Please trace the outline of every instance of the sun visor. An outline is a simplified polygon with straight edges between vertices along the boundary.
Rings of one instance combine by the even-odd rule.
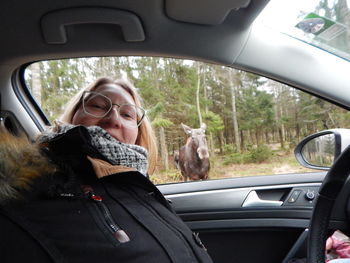
[[[166,12],[169,17],[175,20],[183,22],[188,22],[197,24],[212,25],[216,25],[221,24],[232,10],[236,11],[242,8],[246,8],[250,4],[250,0],[215,0],[217,1],[209,0],[165,0],[165,6]]]

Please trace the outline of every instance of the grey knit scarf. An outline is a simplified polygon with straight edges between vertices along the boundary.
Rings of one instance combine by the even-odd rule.
[[[118,141],[104,130],[100,127],[96,126],[90,126],[86,127],[91,137],[91,143],[97,151],[101,153],[112,165],[120,165],[125,166],[130,168],[134,168],[144,175],[147,176],[148,162],[147,158],[148,154],[146,149],[140,146],[136,145],[122,143]],[[48,141],[56,137],[57,136],[65,133],[71,129],[78,126],[69,124],[57,124],[56,122],[56,126],[44,132],[38,137],[37,141],[40,143]]]

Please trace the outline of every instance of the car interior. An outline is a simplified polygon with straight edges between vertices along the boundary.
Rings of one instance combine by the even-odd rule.
[[[26,69],[34,62],[73,58],[135,56],[176,58],[203,62],[249,72],[280,82],[329,102],[346,110],[350,109],[350,54],[336,53],[325,48],[263,25],[262,13],[269,17],[270,7],[283,5],[277,1],[255,0],[171,0],[125,1],[98,0],[82,1],[76,0],[48,1],[40,0],[32,1],[14,0],[1,2],[0,15],[2,37],[0,53],[0,124],[15,135],[24,134],[32,140],[50,124],[49,119],[31,94],[25,79]],[[291,173],[268,176],[251,176],[179,183],[159,184],[158,188],[171,202],[174,209],[193,231],[198,232],[214,262],[287,263],[293,258],[307,258],[314,261],[324,257],[325,238],[336,230],[349,234],[350,196],[350,183],[347,179],[350,170],[345,148],[347,144],[346,135],[340,133],[342,148],[338,150],[336,166],[328,171],[320,170],[310,173]],[[272,24],[280,24],[289,11],[286,3],[285,9],[277,12],[279,16],[270,19]],[[331,205],[320,204],[319,210],[315,208],[321,188],[326,200],[332,199]],[[350,22],[343,21],[348,34]],[[315,218],[324,218],[322,223],[310,219]],[[333,1],[347,6],[347,1]],[[292,1],[295,6],[304,1]],[[314,233],[310,239],[310,229]]]

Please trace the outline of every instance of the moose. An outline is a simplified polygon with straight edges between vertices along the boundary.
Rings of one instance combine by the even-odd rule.
[[[209,168],[210,170],[209,154],[206,140],[205,136],[206,124],[202,123],[201,127],[197,129],[193,129],[181,123],[181,125],[185,132],[189,136],[185,145],[180,148],[178,152],[176,152],[174,156],[176,167],[180,170],[185,182],[189,179],[192,180],[205,180],[208,178]]]

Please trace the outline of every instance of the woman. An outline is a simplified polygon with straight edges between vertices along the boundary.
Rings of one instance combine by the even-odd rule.
[[[0,174],[0,225],[1,229],[0,242],[1,262],[20,262],[27,260],[40,262],[212,262],[201,242],[175,214],[163,196],[147,177],[147,173],[154,170],[156,155],[155,141],[151,127],[134,89],[129,83],[121,80],[115,81],[105,78],[98,80],[71,100],[61,119],[62,123],[58,124],[50,131],[40,135],[37,146],[2,133],[0,153],[9,157],[1,163],[3,170]]]

